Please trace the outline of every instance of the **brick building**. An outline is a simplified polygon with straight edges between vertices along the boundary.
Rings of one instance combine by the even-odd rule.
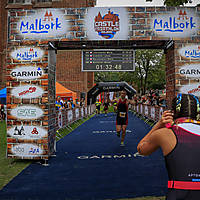
[[[5,10],[7,4],[7,0],[1,0],[0,3],[0,36],[0,89],[4,88],[6,84],[6,80],[5,71],[6,65],[5,61],[6,51],[7,33],[7,13],[6,8]]]
[[[7,32],[8,32],[7,27],[7,10],[11,11],[13,9],[30,9],[53,8],[73,8],[90,7],[94,7],[96,3],[96,0],[0,0],[0,25],[1,29],[0,36],[0,90],[6,86],[6,78],[5,74],[6,66],[5,59],[6,54]],[[94,73],[90,72],[81,72],[81,50],[73,51],[65,50],[57,51],[57,60],[56,77],[56,81],[57,81],[67,88],[77,93],[77,96],[80,98],[82,94],[86,93],[93,85],[94,81]],[[12,14],[15,15],[15,13]]]

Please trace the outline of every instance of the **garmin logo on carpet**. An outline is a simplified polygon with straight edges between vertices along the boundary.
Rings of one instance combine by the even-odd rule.
[[[100,131],[96,130],[91,132],[95,134],[97,133],[98,134],[105,134],[116,133],[116,130],[105,130],[107,131],[103,130],[98,130]],[[126,130],[126,133],[132,133],[132,131],[130,130]]]
[[[78,156],[77,159],[82,160],[86,160],[90,159],[88,160],[95,159],[119,159],[130,158],[143,157],[145,157],[141,155],[137,152],[133,154],[129,153],[131,154],[126,154],[110,155],[90,155],[92,156],[86,155]]]

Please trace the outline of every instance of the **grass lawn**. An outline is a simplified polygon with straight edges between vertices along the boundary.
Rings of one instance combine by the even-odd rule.
[[[34,161],[29,160],[9,159],[6,158],[6,125],[5,121],[1,122],[0,123],[0,190],[16,176],[24,169],[30,164]],[[70,127],[59,130],[59,131],[57,134],[57,141],[62,138],[68,134],[73,130],[90,118],[91,117],[89,117],[78,121],[77,122],[70,125]],[[140,197],[142,198],[138,198],[120,199],[121,200],[163,200],[166,198],[162,197]],[[113,111],[113,110],[112,106],[109,110],[109,111]]]
[[[0,123],[0,190],[4,186],[12,179],[17,175],[32,162],[28,160],[9,159],[6,158],[6,125],[5,121],[1,122]]]

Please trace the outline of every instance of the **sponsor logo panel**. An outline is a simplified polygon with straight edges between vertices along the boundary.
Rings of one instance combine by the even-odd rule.
[[[8,130],[7,133],[9,136],[14,137],[20,139],[40,139],[48,136],[47,131],[47,130],[39,126],[25,126],[21,125],[23,126],[15,126]]]
[[[21,80],[32,80],[36,79],[41,78],[44,74],[43,70],[39,67],[29,66],[25,66],[27,67],[18,67],[12,70],[10,74],[12,78],[15,78]]]
[[[188,45],[180,49],[179,48],[179,53],[182,57],[190,59],[200,59],[200,43],[199,45],[195,44],[197,45]]]
[[[12,52],[11,51],[11,56],[14,60],[23,61],[27,61],[31,62],[32,61],[36,61],[40,59],[44,56],[44,52],[41,48],[29,47],[20,47],[22,48],[18,48]]]
[[[82,106],[81,111],[81,117],[84,117],[84,111]]]
[[[18,23],[17,29],[20,34],[21,35],[25,38],[36,39],[45,39],[55,37],[60,37],[65,35],[68,31],[68,23],[65,19],[64,12],[58,10],[52,9],[43,9],[35,12],[35,13],[28,16],[23,17]]]
[[[25,120],[31,119],[29,120],[33,119],[37,119],[43,116],[43,110],[40,108],[36,106],[29,105],[27,106],[19,106],[11,110],[11,115],[19,119],[27,119]]]
[[[126,9],[127,8],[113,8],[115,7],[109,8],[99,8],[95,7],[97,8],[89,8],[88,11],[87,15],[85,19],[85,26],[87,29],[87,35],[89,40],[124,40],[128,39],[129,30],[129,26],[127,25],[128,19],[128,13]]]
[[[63,111],[59,110],[58,117],[58,127],[61,128],[63,127],[63,117],[62,112]]]
[[[163,36],[168,38],[171,37],[175,37],[182,38],[187,37],[193,35],[198,31],[199,23],[199,18],[195,11],[192,11],[188,9],[179,9],[176,11],[172,12],[168,14],[158,15],[154,17],[153,16],[152,24],[152,28],[158,35]]]
[[[182,75],[187,77],[188,78],[199,78],[200,76],[200,63],[198,64],[194,64],[182,66],[179,70],[179,73]]]
[[[42,88],[38,86],[32,85],[23,85],[25,86],[21,86],[15,87],[15,88],[11,90],[11,94],[17,98],[25,99],[34,98],[40,97],[42,96],[44,92]]]
[[[80,118],[79,117],[79,108],[76,108],[75,112],[76,116],[76,119]]]
[[[24,144],[20,144],[14,145],[12,146],[11,151],[14,155],[22,157],[35,157],[39,156],[43,154],[43,151],[41,147],[37,145],[25,143]]]
[[[73,115],[72,110],[69,110],[67,114],[68,118],[68,120],[70,123],[73,119]]]
[[[182,93],[188,94],[192,94],[196,96],[200,97],[200,84],[198,83],[194,83],[196,84],[185,85],[180,88],[179,92]]]

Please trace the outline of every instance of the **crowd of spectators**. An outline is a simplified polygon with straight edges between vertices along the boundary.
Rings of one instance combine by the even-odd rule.
[[[56,100],[55,106],[56,104],[56,110],[67,109],[73,109],[77,107],[81,107],[84,106],[85,102],[85,100],[83,97],[79,102],[78,99],[73,100],[72,98],[68,99],[60,99],[62,98],[58,96]]]
[[[136,105],[139,104],[144,104],[154,106],[159,106],[166,107],[166,95],[164,91],[159,92],[159,91],[157,88],[156,90],[150,89],[151,90],[147,91],[145,95],[140,95],[136,94],[134,97],[134,102],[135,100]]]

